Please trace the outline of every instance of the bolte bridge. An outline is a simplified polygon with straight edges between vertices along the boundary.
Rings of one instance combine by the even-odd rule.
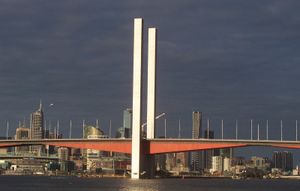
[[[141,139],[141,150],[142,154],[149,155],[168,153],[185,152],[211,149],[232,148],[255,146],[262,146],[283,148],[296,149],[300,149],[300,141],[293,141],[271,140],[255,140],[233,139],[184,139],[162,138],[157,138],[153,139]],[[104,139],[58,139],[14,140],[0,140],[0,147],[11,147],[29,145],[47,145],[72,148],[91,149],[105,151],[117,152],[131,154],[132,152],[132,140],[130,139],[102,138]]]

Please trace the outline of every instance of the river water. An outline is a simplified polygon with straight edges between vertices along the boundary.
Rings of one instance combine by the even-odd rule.
[[[213,179],[147,179],[141,180],[121,179],[105,178],[91,179],[72,177],[53,177],[31,176],[0,176],[0,190],[3,191],[73,191],[100,191],[104,190],[111,191],[221,191],[219,190],[228,191],[296,191],[300,190],[300,180],[261,180],[257,179],[249,180]]]

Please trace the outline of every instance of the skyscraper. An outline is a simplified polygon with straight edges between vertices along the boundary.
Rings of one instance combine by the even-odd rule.
[[[284,171],[291,171],[293,168],[293,154],[291,152],[285,151],[281,152],[275,151],[273,154],[273,167],[275,168],[279,168],[283,170]]]
[[[42,104],[40,101],[40,105],[38,110],[31,114],[30,121],[30,139],[43,139],[44,137],[44,115],[42,109]],[[39,155],[41,154],[43,146],[31,146],[31,152],[36,154]]]
[[[225,157],[229,158],[233,158],[234,152],[233,148],[222,148],[224,149],[220,149],[220,156],[222,156],[223,158],[227,158]]]
[[[215,172],[214,173],[216,172],[220,174],[222,173],[223,169],[223,158],[220,156],[213,156],[211,160],[212,161],[211,164],[212,162],[211,167],[211,172]]]
[[[132,125],[132,109],[128,108],[124,110],[123,113],[123,122],[124,134],[124,138],[128,138],[131,137]]]
[[[192,114],[192,120],[193,124],[192,133],[192,138],[195,139],[199,139],[201,137],[202,117],[202,113],[198,111],[194,111]]]
[[[203,169],[204,169],[208,170],[212,168],[212,160],[213,156],[220,156],[220,149],[211,149],[203,151],[203,159],[202,157]],[[214,139],[214,131],[210,130],[206,130],[205,129],[203,138],[210,139]]]
[[[192,138],[195,139],[199,139],[201,136],[202,118],[202,113],[198,111],[194,111],[192,114],[192,127],[193,125],[192,132]],[[201,165],[202,152],[200,151],[194,151],[196,152],[191,152],[191,170],[194,171],[200,171]]]

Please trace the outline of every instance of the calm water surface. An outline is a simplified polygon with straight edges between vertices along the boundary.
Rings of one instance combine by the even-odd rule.
[[[226,191],[294,191],[300,191],[300,180],[242,180],[196,179],[164,179],[142,180],[120,179],[112,179],[108,178],[96,179],[87,179],[72,177],[56,177],[22,176],[0,176],[0,190],[3,191],[57,191],[94,191],[98,190],[121,191],[180,191],[217,191],[221,190]]]

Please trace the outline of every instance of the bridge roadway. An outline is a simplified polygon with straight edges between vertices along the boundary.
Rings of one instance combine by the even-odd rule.
[[[142,152],[145,154],[156,154],[165,153],[182,152],[191,151],[212,149],[223,148],[231,148],[253,146],[266,146],[275,147],[296,149],[300,149],[300,141],[291,141],[269,140],[247,140],[225,139],[187,139],[159,138],[161,139],[155,138],[157,139],[146,139],[142,140]],[[131,139],[125,139],[106,138],[102,139],[51,139],[29,140],[0,140],[0,147],[7,147],[27,145],[49,145],[72,148],[91,149],[104,151],[108,151],[126,153],[131,154]]]

